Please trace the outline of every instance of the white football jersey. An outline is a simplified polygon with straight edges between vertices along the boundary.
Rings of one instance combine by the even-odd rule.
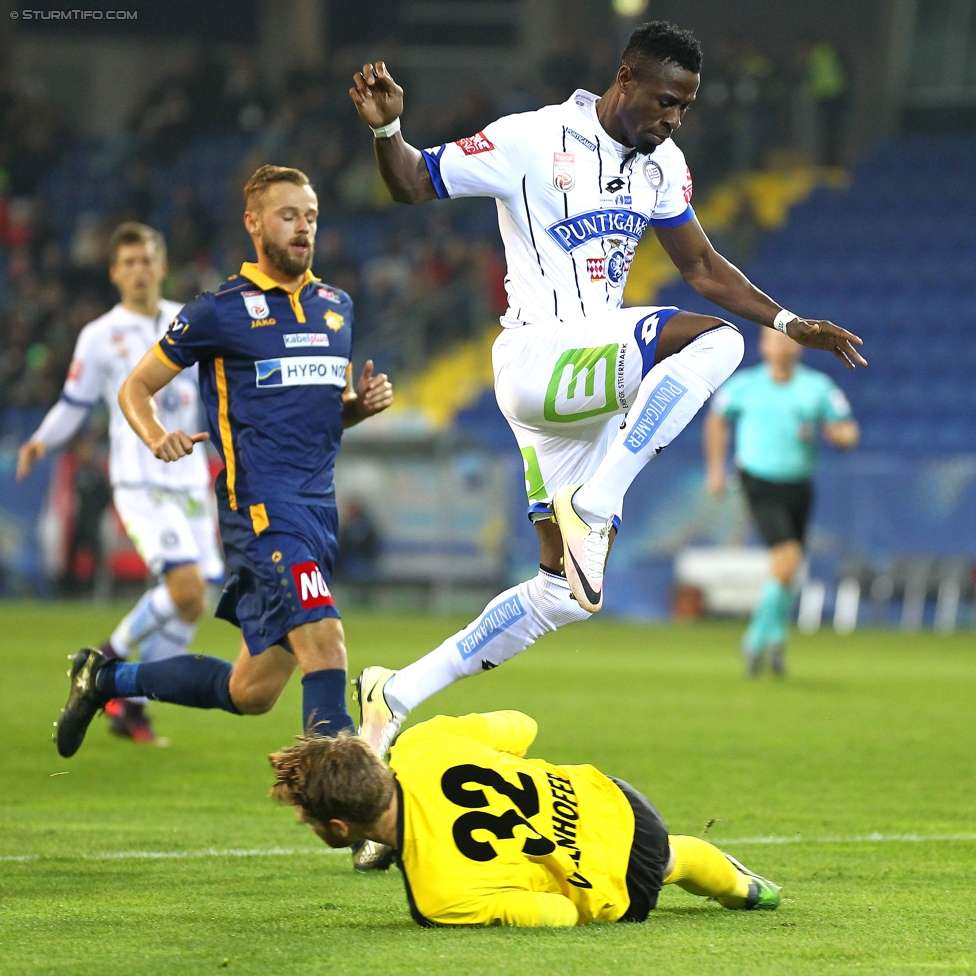
[[[648,225],[675,226],[693,219],[691,178],[682,151],[669,139],[647,156],[616,142],[604,131],[595,112],[599,96],[579,89],[565,103],[498,119],[473,136],[423,152],[438,197],[495,196],[500,230],[506,252],[509,307],[502,325],[515,326],[525,322],[582,319],[621,306],[624,287],[638,241]]]
[[[127,310],[120,304],[84,327],[79,336],[61,398],[71,405],[91,407],[101,398],[107,403],[110,415],[110,480],[114,486],[149,486],[181,490],[209,487],[209,474],[205,450],[196,449],[192,454],[173,462],[165,462],[155,457],[129,425],[118,403],[118,394],[123,382],[142,357],[165,333],[169,324],[183,306],[179,303],[163,300],[154,319]],[[155,396],[160,421],[168,431],[180,429],[189,434],[200,431],[200,407],[197,370],[195,366],[180,373]]]

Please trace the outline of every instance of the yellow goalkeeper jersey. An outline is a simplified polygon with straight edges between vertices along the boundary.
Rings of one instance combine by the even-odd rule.
[[[390,765],[397,778],[399,794],[399,850],[412,916],[422,925],[443,924],[545,926],[584,924],[596,920],[617,921],[630,906],[625,878],[634,834],[634,815],[628,800],[615,784],[591,765],[559,766],[523,756],[537,735],[537,723],[527,715],[512,710],[458,717],[440,716],[403,732],[391,752]]]

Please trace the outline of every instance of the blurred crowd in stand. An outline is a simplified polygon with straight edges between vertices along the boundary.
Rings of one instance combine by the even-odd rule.
[[[162,229],[168,241],[170,266],[166,295],[183,301],[218,283],[253,255],[241,224],[240,188],[256,166],[267,161],[303,168],[318,190],[322,211],[314,271],[349,292],[357,303],[357,359],[374,354],[383,368],[409,373],[456,340],[476,334],[504,310],[503,263],[491,202],[472,200],[414,208],[393,207],[376,173],[370,136],[346,95],[354,58],[333,55],[334,74],[293,73],[276,92],[262,82],[253,57],[245,51],[219,57],[208,51],[175,70],[146,97],[124,131],[98,142],[84,136],[41,93],[20,91],[7,76],[0,77],[0,406],[46,406],[56,400],[79,329],[116,301],[105,272],[105,247],[112,228],[123,219],[139,219]],[[679,135],[700,192],[733,171],[761,168],[778,152],[801,150],[823,163],[841,163],[846,80],[840,55],[826,43],[811,43],[778,65],[748,42],[719,44],[709,51],[701,94]],[[453,101],[426,105],[418,98],[408,99],[404,125],[412,142],[426,147],[473,133],[497,116],[566,98],[578,86],[602,92],[613,77],[613,51],[559,48],[531,75],[488,93],[474,88]],[[104,187],[103,200],[80,210],[65,203],[89,179]],[[396,74],[408,92],[421,90],[404,70]]]

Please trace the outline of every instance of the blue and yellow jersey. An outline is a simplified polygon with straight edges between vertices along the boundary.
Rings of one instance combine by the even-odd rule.
[[[789,381],[784,383],[775,382],[766,364],[738,371],[715,393],[711,409],[735,423],[737,467],[754,477],[776,482],[798,482],[808,480],[814,472],[817,453],[817,431],[822,424],[851,418],[851,410],[847,398],[830,377],[823,373],[797,364]]]
[[[455,717],[440,716],[404,731],[391,751],[390,766],[396,775],[400,802],[398,847],[412,915],[421,924],[552,926],[618,920],[629,908],[626,875],[634,833],[634,813],[622,790],[592,766],[556,766],[543,760],[522,758],[538,732],[535,720],[515,710]]]
[[[334,504],[333,469],[343,429],[343,395],[351,372],[353,305],[347,293],[323,284],[307,270],[302,284],[290,294],[251,263],[244,264],[239,275],[232,276],[215,292],[206,292],[183,308],[155,348],[160,359],[176,371],[199,362],[200,387],[212,437],[226,467],[226,493],[231,508],[237,510],[271,501],[302,504]]]

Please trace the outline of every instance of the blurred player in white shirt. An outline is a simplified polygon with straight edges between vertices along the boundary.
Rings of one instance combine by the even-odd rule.
[[[521,448],[532,517],[540,538],[540,573],[493,599],[480,618],[419,661],[398,672],[371,667],[358,679],[364,735],[382,753],[408,711],[451,681],[499,666],[547,632],[601,609],[604,574],[610,544],[619,526],[625,493],[641,469],[679,434],[739,363],[744,346],[736,328],[718,317],[659,307],[622,308],[622,295],[636,244],[649,224],[685,280],[702,295],[726,310],[787,333],[802,344],[831,351],[849,365],[864,362],[854,349],[860,339],[828,322],[802,318],[781,308],[712,248],[691,207],[691,179],[680,149],[670,140],[699,90],[702,54],[696,38],[670,24],[654,21],[635,30],[624,52],[613,85],[601,96],[578,90],[564,103],[500,119],[471,137],[421,152],[406,142],[399,131],[404,95],[382,62],[364,65],[350,94],[362,118],[372,127],[379,170],[394,199],[408,204],[457,196],[494,196],[507,259],[509,307],[492,351],[496,398]]]
[[[217,540],[215,513],[205,452],[196,452],[170,464],[156,458],[129,426],[118,405],[118,390],[134,366],[162,336],[182,305],[160,298],[160,286],[166,271],[165,242],[161,234],[146,225],[130,222],[118,226],[110,241],[110,279],[120,293],[121,302],[81,330],[60,400],[52,407],[33,436],[19,449],[17,477],[23,479],[48,450],[64,445],[80,428],[91,407],[104,398],[110,412],[110,473],[115,505],[129,536],[158,582],[121,622],[102,651],[110,656],[125,659],[138,649],[143,661],[159,660],[187,651],[205,604],[207,582],[220,583],[224,573]],[[156,399],[156,408],[167,429],[198,430],[201,422],[196,367],[183,371]],[[142,699],[112,701],[107,708],[114,732],[149,743],[155,739]]]

